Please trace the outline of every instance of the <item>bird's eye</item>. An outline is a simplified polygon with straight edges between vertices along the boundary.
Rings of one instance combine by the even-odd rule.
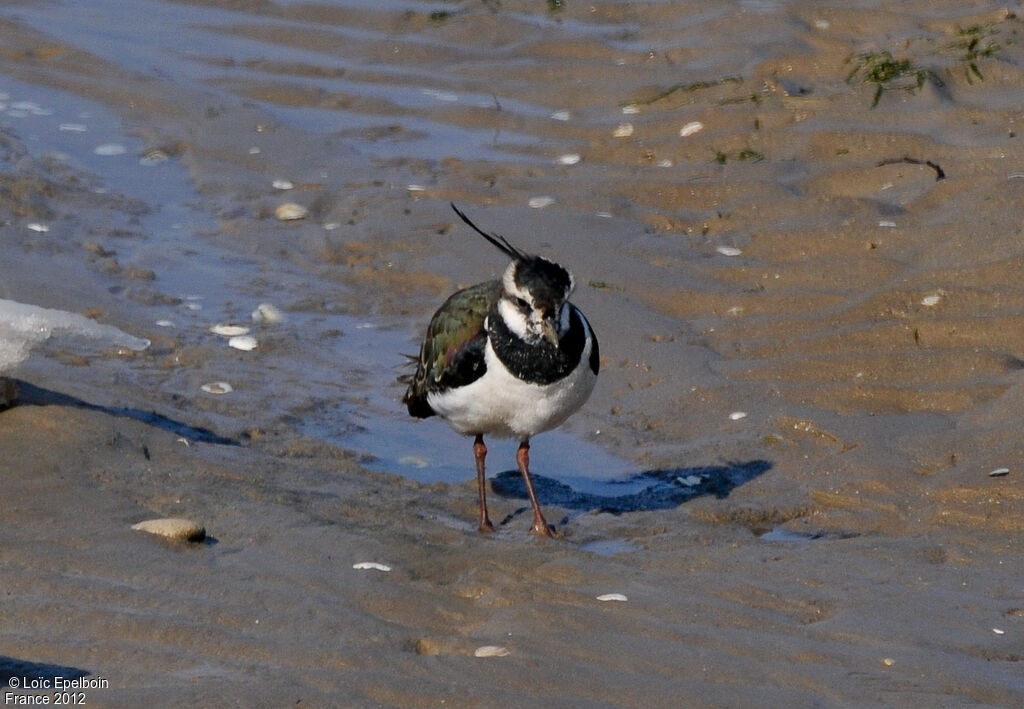
[[[531,306],[525,299],[521,298],[516,298],[516,303],[517,307],[524,311],[529,310]]]

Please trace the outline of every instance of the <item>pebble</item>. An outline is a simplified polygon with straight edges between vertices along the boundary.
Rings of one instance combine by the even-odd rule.
[[[991,471],[987,474],[991,477],[999,477],[1007,475],[1010,471],[1009,468],[1002,467],[1004,468],[999,468]]]
[[[878,227],[889,228],[894,228],[897,226],[896,222],[889,220],[883,220],[878,222]]]
[[[535,209],[541,209],[549,206],[555,202],[555,199],[549,196],[538,196],[529,199],[528,206]]]
[[[272,186],[276,189],[284,191],[293,189],[294,185],[292,181],[280,179],[276,179],[272,181]]]
[[[581,161],[581,155],[574,153],[567,153],[569,154],[564,154],[558,157],[556,161],[560,164],[565,165],[575,165]]]
[[[607,594],[597,595],[596,600],[604,602],[611,601],[625,602],[628,601],[628,597],[626,595],[619,593],[605,593]]]
[[[501,646],[486,645],[477,648],[474,652],[474,656],[479,658],[500,657],[511,655],[508,649]]]
[[[684,137],[689,137],[701,131],[705,126],[699,121],[692,121],[685,124],[680,130],[679,136]]]
[[[49,231],[49,226],[41,223],[33,222],[26,225],[26,228],[32,231],[40,233],[45,233]]]
[[[621,110],[624,115],[634,115],[640,113],[640,107],[636,105],[629,105],[623,106]]]
[[[738,248],[729,246],[720,246],[715,249],[719,253],[726,256],[738,256],[742,254],[742,250]]]
[[[278,219],[283,221],[298,220],[305,218],[309,211],[304,207],[295,203],[286,203],[276,207],[275,214]]]
[[[617,126],[613,131],[612,136],[618,138],[623,138],[632,136],[634,131],[634,126],[630,123],[624,123]]]
[[[229,338],[228,345],[233,348],[244,351],[250,351],[256,349],[258,346],[258,342],[255,337],[248,335],[242,335]]]
[[[201,385],[200,389],[205,392],[218,395],[231,393],[233,391],[233,387],[227,382],[212,382]]]
[[[354,564],[352,568],[358,570],[375,570],[384,572],[388,572],[392,570],[390,566],[376,562],[359,562]]]
[[[748,415],[746,412],[740,411],[736,411],[729,414],[729,419],[734,421],[743,419]]]
[[[550,116],[552,119],[560,121],[568,121],[571,119],[571,115],[570,111],[566,110],[560,110],[552,113]]]
[[[924,297],[921,301],[921,304],[928,307],[932,307],[938,304],[941,299],[941,295],[937,294],[933,294]]]
[[[205,528],[196,522],[190,520],[178,518],[163,518],[144,521],[131,526],[133,530],[141,531],[171,539],[193,542],[202,541],[206,535]]]
[[[219,335],[227,337],[233,337],[248,334],[250,330],[248,327],[228,324],[218,324],[210,327],[210,332]]]

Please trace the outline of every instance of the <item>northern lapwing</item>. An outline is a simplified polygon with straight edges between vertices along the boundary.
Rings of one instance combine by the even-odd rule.
[[[473,436],[479,499],[479,530],[494,531],[486,506],[485,434],[519,440],[516,458],[533,510],[532,533],[553,536],[539,505],[529,472],[529,441],[533,436],[558,426],[582,406],[593,390],[599,370],[599,343],[583,313],[568,300],[574,288],[573,275],[559,264],[518,250],[503,236],[484,232],[453,204],[454,211],[469,226],[512,260],[501,279],[484,282],[458,291],[451,295],[431,318],[414,373],[403,399],[413,417],[423,418],[438,415],[459,433]]]

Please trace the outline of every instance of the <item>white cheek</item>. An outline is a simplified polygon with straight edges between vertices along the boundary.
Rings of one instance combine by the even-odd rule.
[[[522,339],[528,338],[528,324],[522,313],[510,302],[504,298],[499,301],[498,306],[499,313],[503,320],[512,332]]]

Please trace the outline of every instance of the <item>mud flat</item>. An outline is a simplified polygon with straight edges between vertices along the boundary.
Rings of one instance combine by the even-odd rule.
[[[85,691],[88,706],[511,706],[622,707],[1021,706],[1024,651],[1024,467],[1018,421],[1024,341],[1020,204],[1024,198],[1019,97],[1024,85],[1020,19],[997,3],[865,3],[853,11],[804,3],[529,3],[363,6],[359,3],[137,2],[90,1],[63,6],[28,1],[0,11],[0,210],[0,298],[78,313],[152,343],[140,352],[46,340],[11,373],[17,402],[1,411],[0,680],[52,682],[58,677],[107,681]],[[459,229],[447,205],[453,199],[485,227],[572,266],[605,360],[597,392],[547,457],[534,456],[544,500],[564,539],[533,539],[514,475],[493,477],[495,536],[475,533],[470,453],[446,429],[405,419],[395,379],[429,315],[450,289],[492,276],[504,266]],[[206,530],[202,542],[173,541],[131,529],[158,518],[191,519]],[[573,447],[598,449],[626,463],[620,474],[573,463]],[[278,219],[282,204],[300,205],[303,219]],[[232,327],[256,346],[230,347]],[[267,303],[281,318],[252,318]]]

